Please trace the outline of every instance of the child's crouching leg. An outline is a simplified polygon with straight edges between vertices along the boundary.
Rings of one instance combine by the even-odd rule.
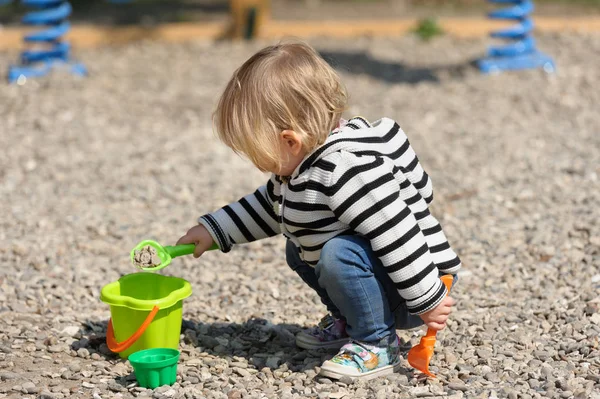
[[[345,376],[355,379],[369,379],[392,373],[400,368],[398,339],[395,333],[395,320],[390,308],[385,288],[375,275],[374,270],[379,261],[372,251],[369,243],[366,239],[356,236],[342,236],[330,240],[324,247],[321,253],[321,258],[316,268],[319,285],[324,288],[335,305],[347,320],[347,331],[353,341],[344,345],[336,356],[322,365],[321,374],[331,378],[340,378]]]
[[[395,333],[395,324],[394,317],[390,309],[384,287],[376,277],[374,271],[374,265],[379,261],[372,251],[369,242],[364,238],[357,236],[340,236],[328,241],[322,249],[320,260],[316,267],[316,275],[318,279],[319,286],[323,288],[333,303],[345,318],[347,323],[346,330],[352,339],[367,342],[378,342],[385,338],[392,338]]]
[[[300,257],[297,247],[292,242],[288,240],[286,247],[286,260],[291,269],[295,271],[307,285],[317,292],[320,298],[322,303],[326,306],[329,312],[333,314],[337,319],[341,318],[340,312],[330,299],[325,289],[319,286],[317,276],[314,268],[305,263]]]
[[[320,323],[314,327],[301,332],[296,335],[296,346],[306,349],[338,349],[348,342],[349,338],[345,331],[346,323],[337,307],[332,302],[324,288],[319,286],[317,277],[314,268],[303,262],[299,255],[297,247],[289,240],[286,247],[286,260],[291,269],[295,271],[307,285],[317,292],[322,302],[327,308],[330,313],[321,319]]]

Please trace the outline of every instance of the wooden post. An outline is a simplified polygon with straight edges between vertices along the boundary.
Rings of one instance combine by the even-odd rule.
[[[270,18],[270,0],[230,0],[230,5],[232,20],[231,36],[236,39],[252,39],[260,35],[262,28]]]

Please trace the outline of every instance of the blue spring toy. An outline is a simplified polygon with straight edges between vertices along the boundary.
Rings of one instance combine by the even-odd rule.
[[[530,0],[487,0],[490,2],[509,6],[492,12],[488,15],[490,19],[513,20],[517,21],[516,25],[500,30],[491,33],[491,37],[505,40],[509,42],[503,45],[490,47],[487,52],[487,57],[478,61],[478,66],[483,73],[495,73],[506,70],[513,70],[542,68],[549,73],[554,72],[556,68],[553,59],[537,50],[535,41],[532,35],[534,25],[530,15],[534,9],[534,3]]]
[[[21,65],[9,67],[8,79],[10,83],[17,82],[21,77],[27,78],[40,77],[46,75],[54,68],[63,68],[76,75],[83,76],[87,75],[87,71],[84,65],[70,61],[70,44],[62,40],[63,36],[70,30],[70,23],[66,20],[72,13],[71,4],[65,0],[21,0],[23,5],[38,9],[25,15],[22,20],[23,24],[48,27],[45,29],[28,34],[24,37],[24,41],[38,46],[42,44],[44,48],[37,48],[21,52]]]

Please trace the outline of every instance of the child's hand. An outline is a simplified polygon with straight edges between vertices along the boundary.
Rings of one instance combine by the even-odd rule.
[[[456,303],[454,299],[447,295],[442,302],[435,308],[429,311],[420,315],[420,316],[427,326],[427,327],[438,331],[444,329],[446,326],[446,322],[448,318],[452,311],[452,306]]]
[[[182,237],[177,241],[176,245],[187,244],[194,244],[196,245],[194,253],[194,257],[197,258],[199,257],[207,250],[213,245],[213,240],[210,234],[206,228],[202,225],[197,225],[192,228]]]

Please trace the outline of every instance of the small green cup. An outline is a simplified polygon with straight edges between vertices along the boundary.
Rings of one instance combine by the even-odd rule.
[[[173,385],[176,381],[177,369],[177,365],[180,355],[179,350],[168,348],[153,348],[136,352],[130,355],[128,359],[134,369],[136,378],[140,387],[154,389],[160,386],[167,385]]]

